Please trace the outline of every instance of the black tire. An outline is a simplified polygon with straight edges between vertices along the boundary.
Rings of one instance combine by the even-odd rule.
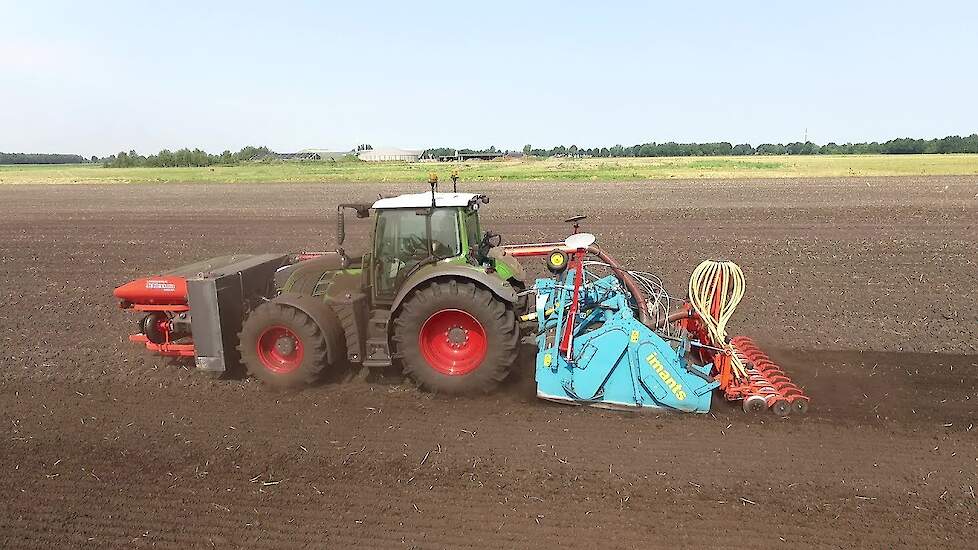
[[[313,383],[328,363],[327,344],[323,332],[314,320],[299,309],[272,301],[258,306],[247,318],[239,335],[238,350],[248,373],[261,381],[280,387],[294,387]],[[281,357],[287,361],[276,363],[267,344],[278,334],[277,341],[294,340],[293,354],[280,353]],[[281,348],[275,346],[275,353],[279,353]]]
[[[743,400],[743,408],[744,412],[750,414],[755,413],[759,413],[767,409],[767,405],[763,396],[757,395],[751,395]]]
[[[166,336],[159,324],[168,321],[168,316],[162,312],[152,312],[141,319],[138,325],[141,333],[143,333],[151,343],[158,344],[163,344],[166,340]]]
[[[409,296],[400,308],[394,321],[393,341],[396,357],[402,361],[404,372],[423,388],[437,393],[456,394],[489,393],[506,377],[518,356],[519,333],[515,315],[510,305],[487,290],[470,282],[451,280],[444,282],[436,282],[418,289]],[[482,358],[472,369],[462,374],[448,374],[429,363],[422,349],[422,327],[437,314],[458,309],[477,321],[483,331],[485,344]]]
[[[787,417],[790,413],[792,409],[790,405],[787,400],[781,399],[777,399],[771,407],[772,412],[777,416],[782,418]]]
[[[792,413],[795,414],[803,415],[807,413],[809,404],[809,401],[804,399],[796,399],[792,404]]]

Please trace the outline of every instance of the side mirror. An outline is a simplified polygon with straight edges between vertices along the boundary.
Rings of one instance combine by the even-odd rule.
[[[338,246],[342,245],[345,239],[345,227],[344,210],[347,208],[353,209],[356,213],[356,217],[360,219],[369,217],[370,206],[365,204],[351,203],[342,203],[337,206],[337,242]]]

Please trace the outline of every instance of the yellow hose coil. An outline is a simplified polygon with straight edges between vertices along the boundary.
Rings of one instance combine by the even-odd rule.
[[[690,303],[704,324],[715,346],[726,348],[731,354],[733,371],[739,376],[745,377],[746,373],[743,365],[727,342],[726,325],[745,293],[745,280],[742,270],[734,262],[707,260],[697,266],[692,273],[688,288]],[[714,298],[718,295],[718,317],[713,317],[712,310]]]

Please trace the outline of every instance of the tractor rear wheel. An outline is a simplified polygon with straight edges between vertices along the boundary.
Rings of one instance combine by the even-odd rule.
[[[327,364],[327,345],[323,332],[314,320],[299,309],[272,301],[260,305],[246,319],[239,337],[239,352],[249,374],[267,383],[284,387],[297,386],[312,383]]]
[[[473,283],[453,280],[441,283],[434,283],[416,290],[403,304],[394,322],[393,339],[397,356],[402,360],[405,373],[427,390],[451,394],[486,393],[494,389],[508,374],[518,355],[518,328],[514,312],[510,306],[490,292]]]

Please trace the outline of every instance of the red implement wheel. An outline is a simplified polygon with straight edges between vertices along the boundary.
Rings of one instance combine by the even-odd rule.
[[[281,386],[296,386],[312,382],[327,364],[327,344],[323,332],[313,319],[297,308],[271,301],[258,306],[246,319],[239,337],[239,350],[242,360],[249,374],[265,382]]]
[[[512,307],[489,291],[471,282],[450,280],[431,284],[414,291],[395,314],[393,335],[395,354],[402,362],[405,372],[427,390],[454,394],[488,392],[506,377],[517,356],[518,350],[518,328]]]

